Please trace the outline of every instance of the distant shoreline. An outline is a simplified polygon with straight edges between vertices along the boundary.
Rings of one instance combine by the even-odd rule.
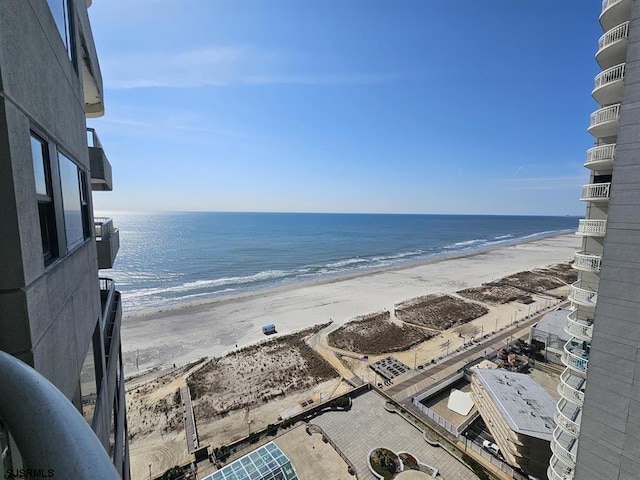
[[[249,293],[154,310],[139,311],[136,315],[127,314],[122,324],[123,360],[127,376],[155,368],[167,368],[174,364],[181,365],[205,357],[222,356],[234,350],[266,339],[260,326],[273,323],[277,326],[278,336],[330,321],[339,326],[359,315],[386,309],[391,311],[398,302],[430,293],[452,293],[465,288],[477,286],[517,272],[569,261],[579,248],[580,238],[573,234],[563,234],[439,259],[434,259],[415,265],[404,265],[380,271],[309,283],[288,285]]]
[[[406,270],[439,262],[461,258],[471,257],[508,247],[526,244],[551,238],[567,236],[573,237],[573,233],[568,232],[554,233],[546,235],[542,233],[531,238],[519,239],[485,247],[480,247],[464,252],[459,251],[455,253],[440,252],[431,257],[383,267],[373,267],[369,270],[339,273],[312,280],[303,280],[291,282],[284,285],[259,287],[248,291],[215,296],[194,301],[178,301],[158,307],[147,307],[123,312],[124,318],[141,318],[175,312],[185,309],[206,307],[221,303],[249,298],[267,294],[273,294],[291,289],[302,288],[313,285],[322,285],[335,283],[362,277],[366,277],[387,272]]]

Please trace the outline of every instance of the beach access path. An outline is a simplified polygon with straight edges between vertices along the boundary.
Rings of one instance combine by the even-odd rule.
[[[517,272],[569,261],[580,247],[580,237],[574,234],[567,234],[462,256],[336,280],[297,285],[155,311],[143,311],[126,314],[122,326],[123,359],[127,376],[153,368],[165,369],[174,364],[183,365],[203,357],[221,356],[233,350],[266,339],[261,330],[262,325],[274,323],[280,335],[332,320],[338,326],[357,316],[385,309],[392,311],[396,303],[415,297],[432,293],[451,293],[465,288],[477,286]]]

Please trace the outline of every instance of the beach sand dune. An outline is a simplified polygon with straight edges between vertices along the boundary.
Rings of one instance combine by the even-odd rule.
[[[238,347],[249,345],[265,338],[261,331],[261,325],[275,323],[280,335],[332,320],[337,324],[343,324],[356,316],[386,309],[392,312],[395,304],[411,298],[434,293],[451,293],[465,288],[474,287],[517,272],[569,261],[580,247],[580,238],[573,233],[463,256],[337,280],[298,285],[156,311],[144,311],[127,314],[122,324],[122,342],[126,375],[137,374],[136,362],[141,372],[153,368],[166,368],[174,364],[182,365],[202,357],[221,356]]]

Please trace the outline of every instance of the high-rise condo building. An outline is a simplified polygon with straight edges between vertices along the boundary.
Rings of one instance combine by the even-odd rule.
[[[562,360],[566,366],[557,389],[562,396],[556,410],[556,427],[551,445],[553,453],[547,473],[550,480],[591,479],[620,480],[638,478],[640,470],[640,150],[640,2],[636,0],[604,0],[599,20],[603,33],[598,42],[595,58],[602,72],[596,76],[592,95],[598,105],[592,114],[588,131],[594,138],[594,146],[587,151],[586,167],[590,170],[590,183],[584,186],[581,198],[586,204],[586,217],[580,221],[578,233],[583,237],[582,250],[576,253],[574,267],[579,270],[578,280],[572,287],[570,297],[574,308],[567,318],[566,331],[573,337],[565,344]]]
[[[64,471],[47,472],[47,459],[71,457],[74,452],[64,451],[55,441],[63,432],[37,431],[35,419],[50,420],[61,413],[46,402],[29,411],[30,394],[40,387],[30,376],[34,370],[50,381],[71,403],[59,398],[83,414],[91,430],[71,408],[81,427],[99,440],[105,452],[99,451],[112,472],[107,455],[122,478],[129,478],[128,441],[120,342],[121,298],[112,280],[99,277],[99,269],[112,268],[119,245],[119,235],[109,218],[94,218],[91,191],[112,189],[111,167],[94,129],[86,129],[86,117],[98,117],[104,113],[102,80],[87,10],[92,0],[1,0],[0,5],[0,355],[0,375],[10,375],[14,390],[0,394],[0,449],[5,478],[19,474],[27,462],[25,452],[32,451],[39,435],[49,435],[52,441],[36,446],[42,454],[41,473],[67,479]],[[94,478],[107,478],[97,470]],[[66,422],[59,422],[62,431]]]

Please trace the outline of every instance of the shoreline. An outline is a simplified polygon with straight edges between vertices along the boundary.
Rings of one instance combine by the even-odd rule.
[[[123,312],[123,319],[137,319],[146,317],[178,312],[185,309],[213,306],[217,304],[269,294],[276,294],[283,291],[317,285],[324,285],[336,283],[362,277],[374,276],[382,273],[407,270],[446,261],[476,256],[502,249],[565,236],[574,238],[576,234],[572,233],[557,233],[518,240],[508,243],[480,248],[466,252],[460,251],[456,253],[446,254],[442,252],[432,257],[410,262],[358,272],[346,272],[312,280],[295,281],[282,286],[269,286],[234,294],[233,293],[191,301],[180,301],[157,307],[147,307]]]
[[[361,273],[333,279],[293,284],[230,296],[151,310],[142,310],[132,314],[126,314],[122,325],[123,359],[126,377],[156,368],[163,369],[175,364],[181,365],[203,357],[217,357],[267,338],[261,332],[261,325],[275,323],[279,334],[285,334],[331,320],[337,325],[342,325],[356,316],[384,309],[392,309],[395,303],[429,293],[451,293],[461,289],[476,286],[516,272],[569,261],[579,246],[580,238],[571,233],[532,239],[524,242],[429,260],[409,265],[399,265],[380,271]]]

